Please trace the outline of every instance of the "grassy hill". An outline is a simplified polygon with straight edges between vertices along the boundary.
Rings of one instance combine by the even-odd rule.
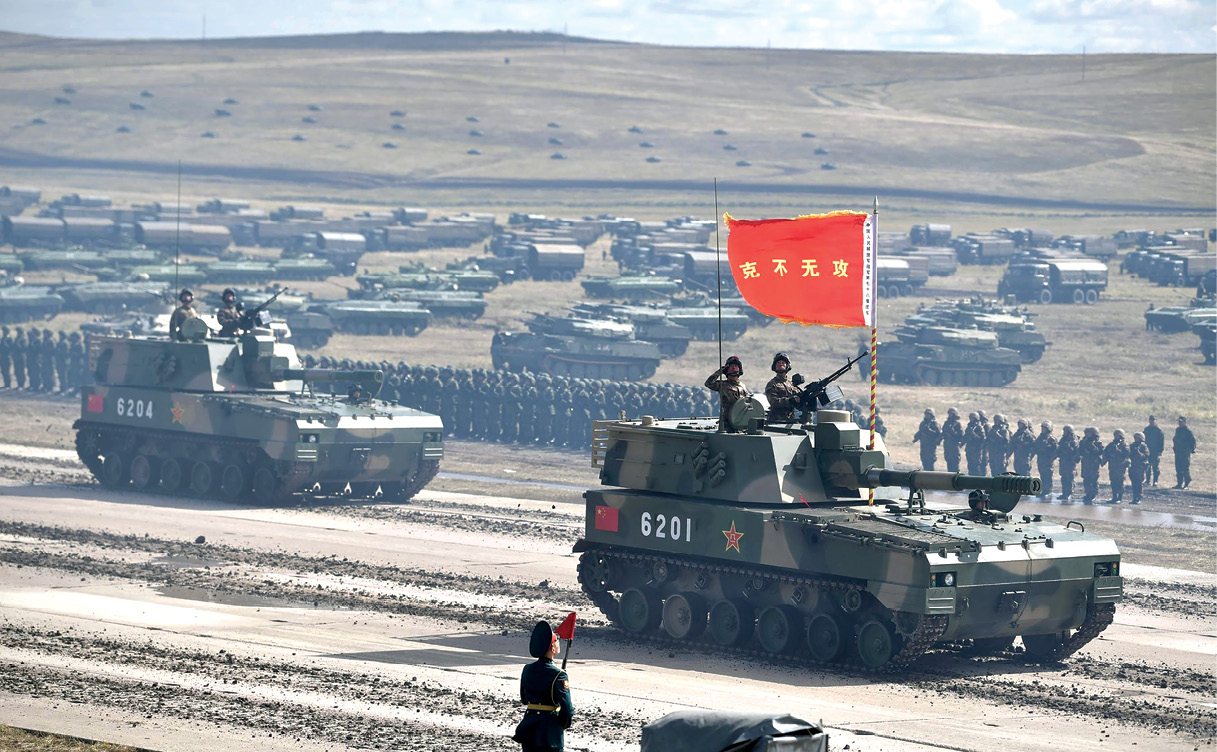
[[[1004,56],[654,47],[505,31],[485,34],[362,34],[206,41],[87,41],[0,34],[0,174],[21,177],[56,170],[73,189],[148,190],[163,196],[180,159],[195,188],[254,198],[268,193],[367,202],[490,203],[508,192],[542,206],[582,198],[612,212],[614,195],[678,208],[717,177],[723,193],[747,196],[852,195],[896,195],[911,208],[937,208],[944,203],[1213,214],[1217,66],[1210,55],[1089,55],[1083,80],[1080,56]]]

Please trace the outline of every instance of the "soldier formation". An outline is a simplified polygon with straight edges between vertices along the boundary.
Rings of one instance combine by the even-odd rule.
[[[991,424],[984,410],[969,413],[967,424],[963,426],[957,408],[951,407],[946,421],[940,427],[932,409],[927,409],[912,441],[920,444],[921,465],[927,470],[934,470],[940,444],[948,472],[960,472],[961,447],[969,475],[997,475],[1012,471],[1020,475],[1031,475],[1033,459],[1042,487],[1040,498],[1050,497],[1054,486],[1054,466],[1059,474],[1061,491],[1058,500],[1072,501],[1075,476],[1079,469],[1083,486],[1083,503],[1093,503],[1098,496],[1101,467],[1106,466],[1111,490],[1110,503],[1122,503],[1126,484],[1130,487],[1132,504],[1139,504],[1145,485],[1157,486],[1160,478],[1160,459],[1165,447],[1165,437],[1152,414],[1144,431],[1134,433],[1132,444],[1127,443],[1123,429],[1114,429],[1111,441],[1104,445],[1097,427],[1086,427],[1079,439],[1071,425],[1065,425],[1058,440],[1052,421],[1042,421],[1038,435],[1033,432],[1031,420],[1019,419],[1012,433],[1005,415],[995,413]],[[1172,444],[1176,468],[1176,490],[1190,486],[1190,462],[1197,443],[1183,416],[1179,416]]]
[[[0,378],[5,389],[17,389],[34,392],[71,394],[76,392],[83,380],[85,357],[84,342],[79,332],[53,332],[49,329],[25,328],[0,327]]]

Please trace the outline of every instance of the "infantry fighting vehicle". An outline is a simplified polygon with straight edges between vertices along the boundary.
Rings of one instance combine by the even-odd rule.
[[[575,544],[581,588],[613,624],[627,633],[662,642],[706,644],[730,652],[771,654],[787,661],[818,665],[844,665],[867,671],[900,669],[938,643],[970,641],[973,651],[993,654],[1009,650],[1018,636],[1028,656],[1049,662],[1067,657],[1096,637],[1111,622],[1122,593],[1119,550],[1112,540],[1085,532],[1081,523],[1060,524],[1013,512],[1020,495],[1039,493],[1039,479],[1014,475],[987,477],[940,472],[895,470],[879,436],[873,449],[846,412],[819,410],[815,425],[765,426],[762,405],[751,399],[738,402],[726,420],[735,433],[721,432],[715,419],[642,419],[595,422],[592,463],[599,468],[602,487],[585,492],[585,536]],[[926,497],[926,491],[970,492],[967,497]]]
[[[395,335],[416,336],[432,322],[432,313],[418,302],[383,300],[346,300],[321,304],[310,309],[326,313],[332,321],[335,329],[362,335]]]
[[[350,484],[351,495],[371,498],[379,489],[387,499],[409,499],[435,475],[443,450],[443,427],[439,417],[375,399],[383,378],[382,372],[301,368],[293,346],[276,343],[268,329],[269,317],[264,311],[254,322],[242,321],[244,332],[235,337],[214,337],[200,318],[183,323],[183,342],[161,336],[89,337],[87,386],[82,388],[80,419],[75,423],[77,452],[82,462],[106,487],[272,503],[294,493],[340,493]],[[318,385],[338,386],[347,399],[321,393]],[[349,394],[346,385],[358,385],[364,396]]]
[[[632,324],[604,319],[594,319],[573,315],[564,318],[535,313],[533,318],[528,324],[529,332],[497,332],[492,339],[491,356],[495,368],[517,371],[525,370],[567,376],[636,381],[653,375],[660,364],[661,354],[655,343],[634,339]]]
[[[680,290],[680,281],[668,277],[660,276],[637,275],[633,276],[605,277],[601,276],[589,277],[580,283],[588,297],[635,302],[649,300],[664,300]]]
[[[397,301],[412,301],[425,307],[435,318],[454,318],[475,320],[485,313],[487,302],[481,292],[464,290],[417,290],[405,288],[385,290],[379,295],[379,299]]]
[[[98,314],[116,314],[125,310],[158,310],[166,307],[171,297],[163,283],[132,281],[128,282],[100,281],[63,286],[57,288],[57,292],[64,300],[66,310],[83,311]]]
[[[684,354],[692,337],[692,333],[688,328],[670,321],[664,309],[639,305],[621,305],[606,303],[585,303],[576,305],[573,309],[577,314],[597,318],[608,318],[631,324],[634,329],[634,338],[657,344],[663,357],[678,357]]]
[[[935,323],[951,327],[974,328],[996,333],[999,347],[1018,350],[1023,363],[1033,363],[1041,358],[1048,344],[1042,333],[1036,331],[1029,312],[1010,306],[1003,306],[995,302],[975,298],[970,300],[953,300],[937,301],[929,306],[920,306],[916,314],[906,319],[906,323]]]
[[[49,287],[24,285],[19,277],[10,277],[0,274],[0,323],[21,323],[34,320],[49,319],[56,315],[63,307],[64,301],[61,296],[51,291]]]
[[[962,329],[910,322],[895,329],[896,342],[882,344],[879,349],[879,374],[882,379],[899,383],[970,386],[1002,386],[1013,382],[1021,370],[1022,357],[1018,351],[999,346],[996,333],[974,329]],[[870,373],[868,360],[865,372]]]

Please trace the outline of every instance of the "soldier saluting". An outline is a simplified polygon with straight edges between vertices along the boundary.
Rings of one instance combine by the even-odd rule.
[[[552,662],[560,650],[559,638],[547,621],[539,621],[532,631],[529,647],[530,655],[538,660],[525,666],[521,676],[521,702],[526,705],[525,715],[515,730],[513,740],[521,744],[524,752],[559,752],[564,749],[564,732],[572,722],[574,710],[570,695],[568,675]]]
[[[737,356],[730,356],[724,365],[711,374],[704,383],[705,387],[719,393],[720,397],[720,426],[724,430],[730,430],[727,417],[732,406],[741,399],[749,397],[750,393],[740,379],[743,372],[742,362]]]

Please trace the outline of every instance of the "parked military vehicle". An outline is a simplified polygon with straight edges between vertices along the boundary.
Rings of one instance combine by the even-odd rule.
[[[12,277],[20,275],[24,269],[24,265],[19,257],[14,254],[8,253],[0,253],[0,272]]]
[[[338,273],[335,267],[329,260],[317,258],[310,255],[305,255],[297,258],[287,259],[281,259],[274,264],[274,270],[273,279],[286,281],[295,280],[323,280]]]
[[[1022,357],[1018,351],[999,346],[995,332],[911,323],[895,328],[896,342],[881,344],[879,348],[879,375],[881,379],[897,383],[968,386],[1003,386],[1013,382],[1021,370]],[[865,379],[869,373],[869,358],[861,371]]]
[[[577,244],[551,244],[535,243],[529,245],[525,255],[530,273],[533,279],[542,280],[573,280],[576,274],[583,268],[585,260],[585,250]]]
[[[1010,306],[1003,306],[995,302],[979,299],[938,301],[928,306],[920,306],[916,314],[906,319],[906,324],[919,324],[940,325],[967,329],[974,328],[996,333],[999,347],[1017,350],[1020,354],[1023,363],[1033,363],[1041,358],[1048,344],[1042,333],[1037,331],[1029,313]]]
[[[136,281],[144,281],[159,282],[182,287],[200,285],[208,279],[206,273],[198,267],[191,265],[159,264],[161,265],[145,265],[133,267],[129,270],[128,279]]]
[[[535,313],[528,325],[530,332],[497,332],[492,339],[491,356],[495,368],[517,371],[526,370],[568,376],[636,381],[652,376],[659,365],[662,354],[655,343],[633,339],[633,325],[617,321],[587,318],[574,315],[564,318]]]
[[[454,262],[446,265],[443,274],[452,280],[456,289],[461,291],[485,293],[494,290],[502,282],[499,276],[495,271],[484,270],[473,264],[466,262]]]
[[[97,251],[76,249],[72,250],[58,250],[24,251],[17,254],[26,270],[37,270],[41,271],[57,269],[63,270],[92,271],[110,267],[111,263],[103,253]]]
[[[1212,302],[1189,306],[1167,306],[1155,307],[1151,306],[1144,314],[1147,329],[1167,333],[1176,333],[1192,330],[1195,325],[1217,320],[1217,309]]]
[[[329,301],[312,309],[326,313],[331,319],[336,330],[361,335],[393,335],[416,336],[430,324],[433,318],[431,312],[420,304],[412,301],[372,300]]]
[[[1193,324],[1192,331],[1200,338],[1198,347],[1204,358],[1204,362],[1211,365],[1217,362],[1217,321],[1209,320]]]
[[[349,487],[352,497],[373,497],[379,489],[387,499],[407,500],[435,476],[443,451],[443,427],[439,417],[375,399],[383,377],[382,372],[301,368],[293,347],[275,342],[260,320],[237,337],[212,338],[201,319],[190,319],[182,326],[185,342],[158,336],[90,337],[88,348],[90,384],[82,388],[80,419],[75,423],[77,452],[84,465],[108,488],[274,503],[294,494],[336,494]],[[346,399],[320,393],[322,386],[336,386],[345,395],[349,383],[363,391]]]
[[[275,278],[275,269],[269,262],[244,259],[220,260],[206,264],[203,268],[209,282],[217,284],[265,284]]]
[[[917,258],[918,268],[915,272],[910,262],[914,259],[879,256],[877,260],[876,273],[876,296],[883,298],[895,298],[914,295],[928,280],[928,261]]]
[[[963,264],[979,264],[990,265],[1002,263],[1006,263],[1015,252],[1015,244],[1012,239],[992,234],[986,234],[968,233],[954,238],[950,242],[951,246],[955,249],[959,262]]]
[[[588,297],[635,302],[653,300],[664,300],[680,290],[681,286],[679,281],[668,277],[640,275],[625,275],[616,277],[588,277],[580,283]]]
[[[1108,268],[1102,261],[1077,258],[1065,258],[1038,262],[1018,262],[1010,264],[997,287],[998,296],[1004,298],[1011,295],[1020,302],[1092,304],[1097,302],[1102,291],[1106,290],[1108,282]]]
[[[672,322],[668,317],[665,310],[657,307],[621,305],[602,303],[584,303],[574,306],[573,311],[578,315],[594,318],[607,318],[631,324],[636,339],[655,343],[664,357],[678,357],[684,354],[692,337],[692,333],[688,328]]]
[[[64,304],[64,299],[46,286],[26,286],[17,278],[0,275],[0,323],[21,323],[31,321],[49,319],[58,314]]]
[[[112,314],[127,310],[137,310],[144,311],[164,308],[173,297],[164,283],[135,281],[127,282],[112,282],[102,281],[67,285],[56,288],[56,292],[63,298],[65,310],[74,311],[82,311],[99,314]]]
[[[390,289],[382,292],[377,299],[397,301],[411,301],[421,304],[436,318],[455,318],[474,320],[484,314],[488,303],[480,292],[460,290],[430,290]]]
[[[692,334],[694,339],[705,341],[717,340],[719,335],[720,317],[719,309],[714,301],[707,299],[696,305],[683,305],[675,302],[671,305],[663,308],[670,322],[686,327]],[[734,341],[746,332],[750,323],[750,318],[745,309],[723,305],[721,312],[721,326],[722,336],[725,341]]]
[[[750,398],[736,403],[727,419],[735,433],[717,431],[716,419],[639,419],[595,422],[592,461],[600,469],[601,487],[585,491],[585,536],[575,544],[581,588],[614,626],[633,636],[676,644],[698,644],[740,654],[758,652],[801,664],[849,667],[867,672],[901,670],[937,644],[969,642],[976,654],[1001,654],[1020,638],[1028,658],[1057,662],[1085,646],[1111,623],[1123,590],[1117,544],[1072,522],[1065,525],[1014,512],[1020,496],[1039,493],[1039,478],[1014,475],[990,477],[941,472],[896,470],[879,436],[873,449],[847,412],[819,410],[815,425],[765,426],[762,404]]]

